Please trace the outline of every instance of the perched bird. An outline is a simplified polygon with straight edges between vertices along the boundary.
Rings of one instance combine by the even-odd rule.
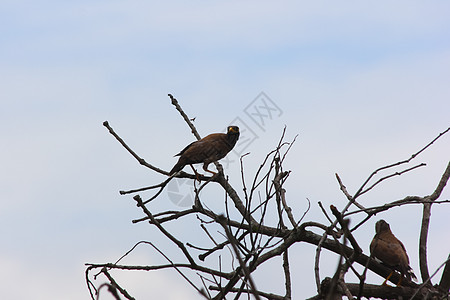
[[[169,173],[171,175],[183,169],[185,165],[190,165],[198,163],[203,163],[203,169],[208,172],[215,174],[215,172],[208,170],[208,165],[212,162],[218,161],[227,155],[234,147],[240,135],[239,128],[236,126],[228,126],[227,133],[214,133],[207,136],[186,146],[181,152],[174,156],[180,156],[178,161]]]
[[[402,242],[396,238],[392,232],[391,232],[389,224],[383,220],[379,220],[375,226],[376,233],[370,245],[370,250],[373,257],[377,258],[385,264],[393,269],[393,270],[382,284],[384,285],[391,276],[395,270],[399,270],[402,275],[397,285],[401,285],[400,284],[404,275],[409,280],[418,280],[409,264],[409,259],[405,248]]]

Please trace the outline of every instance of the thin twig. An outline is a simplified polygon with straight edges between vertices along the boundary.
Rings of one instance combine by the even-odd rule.
[[[328,221],[332,224],[333,224],[333,222],[326,211],[326,210],[323,206],[322,202],[320,201],[318,201],[318,204],[322,212]]]
[[[103,268],[102,271],[111,283],[111,284],[115,289],[119,290],[122,295],[126,298],[130,300],[135,300],[135,298],[130,295],[129,294],[126,290],[121,287],[120,286],[109,273],[107,270],[107,268]],[[119,299],[121,298],[116,298]],[[114,296],[114,293],[113,294]]]
[[[429,147],[436,141],[450,130],[450,127],[443,132],[442,132],[435,138],[425,146],[415,153],[411,155],[411,157],[405,160],[381,167],[375,170],[366,180],[361,186],[355,194],[353,198],[356,199],[364,189],[365,187],[372,178],[374,176],[379,172],[383,170],[398,166],[403,164],[408,163],[419,155]]]
[[[385,176],[377,180],[377,181],[367,188],[359,192],[358,196],[360,196],[366,193],[372,189],[380,183],[390,178],[395,176],[399,176],[403,174],[413,170],[420,167],[426,166],[426,164],[424,163],[422,163],[406,169],[402,171],[393,173]]]
[[[297,223],[297,226],[301,223],[309,211],[311,207],[311,203],[309,199],[310,198],[306,198],[307,202],[308,202],[308,206],[304,212],[302,216]]]
[[[133,151],[124,141],[113,129],[109,124],[108,121],[104,121],[103,124],[116,139],[138,162],[142,165],[151,169],[154,171],[164,175],[168,175],[168,172],[167,172],[148,163],[142,158]]]
[[[287,214],[289,220],[295,229],[296,227],[297,229],[297,223],[294,218],[292,212],[292,210],[288,205],[286,201],[285,196],[286,191],[282,186],[280,182],[286,177],[289,176],[290,172],[289,171],[285,171],[278,174],[273,181],[274,184],[281,201],[282,204]]]
[[[231,279],[235,275],[233,272],[231,273],[222,272],[214,269],[205,267],[200,265],[196,265],[194,266],[188,263],[174,263],[169,259],[169,264],[148,266],[144,265],[118,265],[111,263],[96,264],[90,263],[84,264],[88,266],[89,270],[107,267],[106,268],[110,269],[124,270],[145,271],[150,271],[170,269],[178,268],[182,268],[194,270],[202,272],[207,274],[211,274],[217,276],[227,279]],[[162,255],[167,259],[169,258],[160,250],[156,250]]]
[[[354,203],[357,207],[363,210],[365,208],[357,202],[349,193],[347,190],[346,186],[343,183],[338,173],[335,173],[335,176],[339,184],[341,190],[350,202]]]
[[[173,95],[169,94],[168,95],[171,100],[172,105],[174,105],[177,110],[181,115],[190,128],[194,136],[199,140],[201,139],[201,137],[192,122],[190,118],[188,117],[179,104],[176,98],[173,97]]]
[[[417,289],[415,293],[411,296],[410,300],[414,299],[414,298],[423,287],[427,285],[431,285],[431,278],[433,278],[438,272],[442,267],[447,266],[447,265],[450,261],[450,254],[446,261],[443,262],[428,279],[421,284]],[[446,289],[442,290],[445,291],[447,294],[448,297],[448,290],[444,290]]]
[[[156,227],[167,237],[178,246],[190,263],[194,266],[196,266],[196,264],[194,260],[185,247],[182,242],[181,242],[177,239],[164,228],[153,216],[143,203],[141,198],[138,194],[132,198],[137,202],[138,205],[149,218]]]
[[[95,299],[99,300],[100,298],[100,292],[104,286],[105,287],[106,287],[113,297],[117,300],[121,300],[119,294],[118,296],[117,290],[112,284],[104,283],[98,287],[98,289],[97,298]]]
[[[249,268],[246,266],[240,254],[238,247],[238,242],[234,237],[234,236],[229,229],[227,225],[227,221],[225,217],[223,215],[219,217],[218,221],[222,226],[225,231],[226,234],[234,251],[235,255],[239,262],[240,266],[243,271],[245,275],[246,280],[249,282],[252,293],[257,300],[260,299],[259,295],[257,291],[256,287],[250,274]]]

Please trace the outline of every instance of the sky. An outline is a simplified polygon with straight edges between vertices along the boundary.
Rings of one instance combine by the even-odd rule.
[[[275,147],[285,125],[287,140],[297,139],[286,161],[285,169],[293,171],[286,183],[287,197],[296,217],[302,216],[310,199],[311,208],[304,219],[327,224],[317,202],[342,208],[346,202],[333,174],[339,174],[350,193],[354,193],[372,171],[382,166],[406,159],[450,126],[450,33],[450,4],[445,1],[372,1],[368,2],[244,1],[95,1],[5,1],[0,3],[0,135],[2,139],[0,183],[0,281],[4,287],[2,295],[9,299],[90,299],[84,279],[85,263],[114,262],[140,240],[152,241],[174,258],[180,254],[153,228],[143,223],[133,225],[130,221],[143,216],[129,195],[121,196],[118,191],[152,185],[163,181],[163,177],[139,165],[101,125],[106,120],[145,161],[168,171],[177,160],[172,156],[194,140],[190,130],[170,103],[169,92],[175,96],[202,136],[214,132],[221,132],[231,123],[240,125],[243,134],[225,168],[232,184],[242,194],[238,154],[250,153],[244,160],[248,182],[267,152]],[[385,182],[360,199],[362,205],[373,206],[394,201],[409,195],[425,196],[433,192],[449,160],[450,136],[445,135],[412,162],[428,165]],[[119,282],[136,298],[199,299],[198,295],[175,272],[141,273],[116,273]],[[410,205],[377,215],[355,234],[366,255],[377,219],[384,218],[407,247],[413,269],[418,275],[418,244],[422,207]],[[450,252],[448,204],[433,205],[428,247],[430,273],[436,270]],[[303,299],[315,295],[313,260],[316,248],[300,243],[290,253],[293,267],[294,299]],[[125,263],[154,264],[165,262],[152,248],[142,246]],[[203,197],[204,204],[218,212],[224,210],[223,193],[216,187],[210,187]],[[167,191],[151,205],[153,211],[183,208]],[[320,276],[332,276],[337,262],[336,255],[324,253]],[[279,289],[283,282],[260,274],[256,283],[264,290]],[[175,233],[193,240],[197,222],[171,227]],[[382,283],[382,278],[369,273],[369,283]],[[259,107],[266,115],[262,120],[254,111]],[[447,187],[440,199],[449,199],[450,193]],[[276,264],[265,268],[271,275]],[[105,292],[100,299],[112,299]]]

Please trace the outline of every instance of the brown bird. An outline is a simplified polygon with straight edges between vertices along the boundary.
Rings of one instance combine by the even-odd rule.
[[[214,133],[207,136],[186,146],[181,152],[174,156],[180,156],[178,161],[169,173],[171,175],[183,169],[185,165],[190,165],[198,163],[203,163],[203,169],[215,175],[216,173],[207,169],[208,165],[225,157],[234,147],[240,135],[238,126],[228,126],[227,133]]]
[[[399,270],[402,275],[397,285],[401,285],[400,284],[404,275],[409,280],[418,280],[409,264],[409,259],[405,248],[402,242],[396,238],[392,232],[391,232],[389,224],[383,220],[379,220],[375,225],[376,233],[370,245],[370,250],[373,257],[377,258],[385,264],[394,269],[392,271],[383,283],[384,286],[395,270]]]

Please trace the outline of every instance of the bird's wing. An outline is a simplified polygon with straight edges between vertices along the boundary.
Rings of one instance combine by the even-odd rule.
[[[187,146],[177,155],[182,156],[186,160],[186,164],[205,162],[209,162],[216,161],[222,158],[229,152],[230,148],[226,140],[226,134],[220,133],[215,133],[209,135],[198,141],[193,142]]]
[[[381,237],[378,240],[374,250],[374,256],[376,257],[386,264],[391,266],[395,266],[399,264],[403,255],[403,250],[400,246],[395,239],[388,239]]]
[[[208,152],[206,150],[209,148],[208,143],[203,140],[199,140],[189,145],[181,154],[188,164],[195,163],[199,163],[204,161],[208,156]]]
[[[404,245],[400,240],[396,239],[399,245],[400,245],[406,255],[406,249]]]
[[[177,154],[174,156],[180,156],[184,153],[185,153],[188,148],[189,148],[194,144],[198,142],[199,141],[195,141],[193,142],[188,145],[182,150]]]
[[[188,151],[198,158],[198,162],[204,162],[209,163],[218,160],[222,158],[227,154],[229,150],[227,146],[226,134],[220,133],[215,133],[207,136],[193,145]]]

